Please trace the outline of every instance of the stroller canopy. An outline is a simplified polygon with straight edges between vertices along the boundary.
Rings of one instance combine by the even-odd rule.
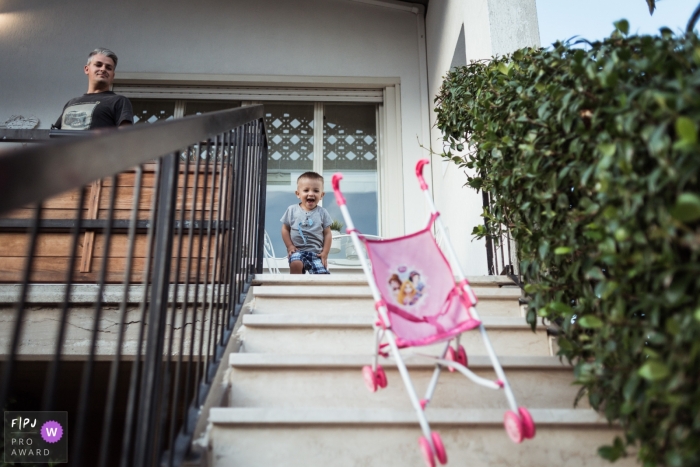
[[[468,295],[456,286],[452,270],[430,231],[435,215],[426,228],[408,236],[385,240],[375,240],[363,238],[372,264],[372,271],[375,281],[389,312],[390,324],[397,337],[397,344],[401,347],[425,345],[449,339],[455,335],[478,326],[479,322],[471,317],[469,309],[473,304]]]

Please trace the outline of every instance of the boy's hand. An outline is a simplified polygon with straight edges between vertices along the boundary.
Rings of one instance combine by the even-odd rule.
[[[322,262],[323,265],[327,270],[328,266],[327,264],[328,260],[328,252],[322,252],[319,254],[318,255]]]
[[[293,245],[289,246],[288,245],[287,250],[288,256],[290,256],[297,251],[297,248]]]

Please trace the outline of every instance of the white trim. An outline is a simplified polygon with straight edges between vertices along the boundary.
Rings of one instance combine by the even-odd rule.
[[[390,119],[394,126],[395,138],[388,143],[393,144],[393,154],[391,158],[388,162],[390,165],[390,170],[396,172],[390,172],[390,177],[393,182],[389,188],[390,192],[397,194],[398,198],[394,200],[394,204],[389,206],[389,214],[395,209],[399,212],[393,213],[394,219],[389,221],[394,223],[393,229],[389,229],[393,236],[400,236],[406,234],[405,217],[404,189],[405,191],[404,177],[402,141],[402,132],[401,117],[402,113],[401,94],[401,85],[397,84],[394,88],[395,96],[395,107],[393,115],[390,115]]]
[[[323,125],[323,102],[357,102],[378,104],[377,118],[378,158],[377,170],[378,174],[379,234],[384,237],[399,236],[405,234],[405,216],[401,108],[400,78],[278,76],[147,73],[120,72],[119,78],[115,80],[115,91],[133,98],[209,99],[242,101],[242,105],[272,101],[298,101],[315,102],[314,119]],[[321,132],[315,132],[314,149],[314,171],[323,158],[323,135],[321,126]],[[430,108],[428,103],[421,102],[421,113]]]
[[[186,104],[185,102],[181,100],[177,100],[175,104],[173,118],[178,119],[176,118],[181,118],[184,116]]]
[[[382,118],[382,132],[380,140],[381,148],[378,170],[380,191],[383,195],[380,199],[380,207],[381,211],[380,220],[381,225],[379,230],[381,237],[393,237],[403,235],[405,231],[404,218],[404,204],[403,163],[401,139],[401,120],[400,85],[388,87],[384,89],[384,105],[380,105],[380,114]]]
[[[430,115],[431,107],[429,97],[429,92],[428,71],[427,58],[426,29],[425,20],[423,15],[416,15],[417,23],[417,28],[419,59],[420,101],[420,108],[422,135],[422,139],[421,143],[428,151],[428,157],[431,162],[429,167],[430,173],[430,179],[429,188],[431,195],[434,195],[434,172],[435,162],[433,158],[431,131],[430,128]]]
[[[324,108],[323,103],[317,102],[314,105],[314,138],[313,161],[313,171],[322,175],[323,174],[324,140]]]
[[[200,99],[246,101],[266,100],[271,101],[301,101],[324,102],[349,102],[378,103],[382,101],[382,89],[339,89],[317,88],[289,88],[218,86],[188,86],[160,85],[156,87],[149,85],[120,83],[114,86],[115,92],[130,98],[189,99]]]
[[[358,3],[362,3],[381,7],[410,12],[414,14],[418,14],[422,8],[407,3],[401,2],[388,1],[376,0],[350,0]]]
[[[375,117],[376,127],[375,131],[377,147],[377,191],[378,213],[378,223],[377,230],[380,237],[384,234],[383,220],[385,217],[384,201],[385,197],[383,194],[383,181],[382,183],[384,169],[382,163],[384,156],[384,137],[383,130],[385,126],[383,118],[384,118],[383,105],[381,104],[376,106]]]
[[[318,76],[278,75],[244,75],[185,73],[158,73],[126,72],[120,71],[118,75],[114,80],[115,85],[128,84],[148,84],[182,86],[233,86],[295,88],[319,88],[378,89],[399,84],[401,79],[397,77],[352,77]]]

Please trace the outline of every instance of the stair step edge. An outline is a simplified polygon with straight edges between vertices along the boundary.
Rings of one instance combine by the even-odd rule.
[[[269,368],[273,369],[292,368],[317,368],[358,369],[371,363],[372,355],[286,355],[262,353],[232,353],[229,357],[229,365],[235,368]],[[573,367],[560,362],[557,357],[543,356],[504,356],[499,358],[501,365],[507,369],[522,369],[568,371],[573,372]],[[469,355],[469,369],[491,369],[492,365],[488,356],[480,355]],[[430,359],[407,355],[404,360],[408,368],[431,368],[435,365]],[[386,368],[394,368],[397,364],[391,359],[380,359],[380,364]]]
[[[293,286],[287,285],[256,286],[252,288],[253,293],[255,297],[274,298],[300,297],[315,298],[372,298],[372,294],[369,287],[338,287],[321,285],[306,287]],[[519,288],[503,288],[499,289],[493,288],[482,288],[474,287],[474,292],[479,300],[502,300],[517,299],[522,296]]]
[[[369,424],[392,425],[418,425],[415,412],[410,410],[337,408],[231,408],[217,407],[210,410],[209,421],[216,425],[265,425],[269,424],[310,425],[365,425]],[[434,425],[452,425],[459,426],[482,425],[502,425],[504,415],[507,409],[428,409],[425,413],[430,423]],[[554,425],[559,426],[609,426],[607,419],[590,409],[530,409],[531,415],[538,426]]]
[[[272,274],[262,273],[264,274],[256,274],[253,279],[253,285],[282,284],[307,285],[314,286],[320,284],[340,284],[357,285],[362,284],[367,285],[368,281],[364,273],[354,274],[342,274],[318,275],[314,276],[310,275]],[[478,285],[495,287],[506,286],[516,286],[511,279],[506,276],[467,276],[467,280],[473,285]]]
[[[366,316],[354,314],[302,315],[286,314],[244,314],[242,324],[248,327],[268,327],[272,328],[289,327],[311,327],[334,328],[338,327],[347,328],[371,328],[374,317],[374,312],[369,310]],[[489,329],[513,329],[527,331],[531,329],[529,324],[521,317],[488,317],[481,317],[482,324]],[[546,328],[539,326],[538,331],[542,332]]]

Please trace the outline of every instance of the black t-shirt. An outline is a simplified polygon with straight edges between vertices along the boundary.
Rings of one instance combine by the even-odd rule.
[[[99,92],[101,93],[84,94],[83,96],[71,99],[64,107],[62,114],[56,122],[54,126],[59,129],[66,130],[84,130],[109,127],[117,127],[123,122],[133,123],[133,109],[131,103],[126,97],[118,95],[111,91]]]

